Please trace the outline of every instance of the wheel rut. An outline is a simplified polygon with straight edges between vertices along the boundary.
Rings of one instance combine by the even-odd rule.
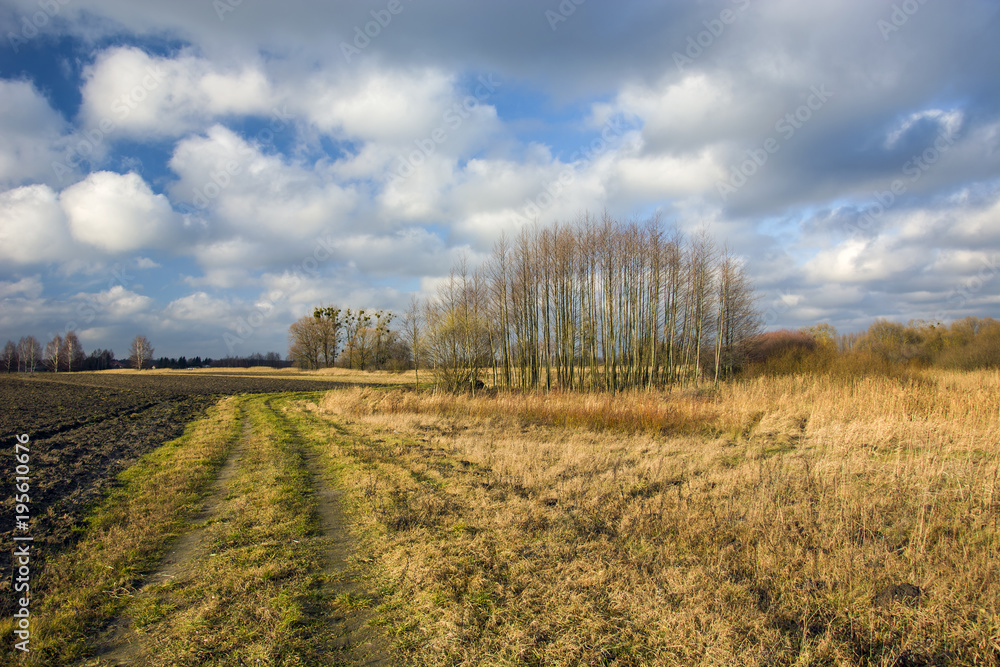
[[[251,432],[250,421],[244,412],[241,416],[241,434],[239,440],[234,444],[207,493],[198,512],[189,518],[191,528],[179,536],[168,546],[165,554],[156,570],[145,578],[145,583],[134,592],[137,598],[151,596],[151,588],[163,585],[192,569],[193,563],[207,552],[206,527],[220,514],[220,510],[229,492],[228,488],[230,480],[235,476],[245,451],[245,444]],[[88,667],[104,667],[142,664],[142,641],[129,617],[120,617],[95,641],[95,656],[82,664]]]
[[[292,454],[293,467],[300,471],[299,489],[311,508],[310,527],[294,539],[295,547],[318,554],[304,573],[311,582],[298,596],[303,614],[294,633],[308,645],[311,656],[323,655],[323,664],[375,667],[393,664],[389,640],[369,623],[376,597],[366,592],[362,567],[357,561],[348,517],[342,506],[344,492],[337,488],[321,444],[305,436],[281,399],[270,397],[242,404],[240,416],[240,436],[231,448],[195,513],[189,517],[187,529],[171,541],[155,570],[130,594],[129,610],[116,619],[90,644],[93,654],[76,667],[106,667],[126,665],[169,664],[173,648],[164,653],[156,623],[171,619],[186,603],[176,596],[207,587],[205,563],[217,554],[219,529],[241,519],[234,511],[248,493],[246,473],[256,465],[263,433],[273,433],[272,445]],[[281,425],[276,431],[256,431],[264,422]],[[158,614],[153,620],[141,616],[150,608]]]
[[[372,614],[368,607],[374,599],[362,585],[355,559],[355,541],[350,530],[350,523],[342,505],[344,491],[336,488],[324,464],[324,455],[315,443],[310,442],[288,417],[273,406],[269,406],[297,445],[315,497],[318,532],[311,539],[320,541],[324,556],[321,575],[321,589],[316,597],[318,601],[309,612],[322,623],[323,631],[335,652],[331,664],[373,667],[393,665],[389,644],[383,636],[368,624]]]

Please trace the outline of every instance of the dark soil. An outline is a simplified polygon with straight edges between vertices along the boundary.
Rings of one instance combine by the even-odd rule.
[[[197,373],[183,374],[63,373],[28,376],[0,375],[0,436],[4,463],[0,478],[0,540],[4,545],[0,552],[0,615],[13,614],[12,569],[13,535],[31,536],[31,593],[38,594],[39,573],[45,559],[73,544],[88,510],[102,497],[115,482],[118,474],[132,465],[145,453],[182,434],[187,423],[203,415],[205,410],[223,396],[238,393],[263,393],[297,391],[318,391],[345,386],[339,383],[247,374]],[[28,531],[15,528],[15,435],[29,435],[30,517]]]

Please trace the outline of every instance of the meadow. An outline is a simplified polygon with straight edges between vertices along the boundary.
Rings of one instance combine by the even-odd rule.
[[[988,665],[1000,662],[1000,573],[997,480],[1000,463],[1000,373],[927,371],[902,377],[787,376],[734,381],[715,390],[613,395],[452,395],[366,389],[330,392],[316,405],[302,406],[317,433],[330,432],[334,454],[353,468],[345,477],[371,557],[380,564],[382,583],[395,585],[386,610],[414,664],[797,665]]]
[[[938,370],[886,374],[759,376],[696,389],[584,394],[482,392],[456,395],[372,378],[377,385],[228,398],[176,440],[145,456],[86,521],[89,528],[76,547],[51,560],[37,614],[37,651],[25,664],[178,664],[647,665],[995,665],[1000,663],[1000,498],[1000,372]]]

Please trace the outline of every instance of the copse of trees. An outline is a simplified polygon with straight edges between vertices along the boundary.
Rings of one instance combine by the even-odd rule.
[[[342,309],[337,306],[321,306],[315,308],[312,315],[303,316],[289,327],[289,357],[300,369],[315,369],[332,367],[336,364],[344,367],[365,370],[402,370],[410,368],[410,347],[403,343],[398,333],[389,327],[395,316],[388,310]]]
[[[32,373],[43,369],[53,372],[62,372],[82,370],[85,358],[78,336],[74,331],[68,331],[65,336],[56,335],[43,348],[40,342],[33,336],[23,336],[16,345],[13,341],[8,341],[0,354],[0,371],[9,373],[20,372]]]
[[[476,386],[485,372],[496,386],[521,389],[608,390],[661,387],[680,382],[717,381],[739,370],[745,342],[759,331],[760,320],[753,288],[741,262],[725,249],[720,250],[705,232],[688,239],[654,219],[644,222],[620,222],[606,215],[599,221],[587,216],[574,225],[526,228],[512,241],[503,235],[495,244],[490,260],[473,272],[462,261],[425,307],[426,353],[440,385],[450,390]]]

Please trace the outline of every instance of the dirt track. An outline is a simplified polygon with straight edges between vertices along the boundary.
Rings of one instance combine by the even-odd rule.
[[[0,438],[6,451],[12,453],[15,434],[27,434],[30,438],[30,533],[38,560],[36,567],[44,562],[45,557],[72,544],[87,508],[112,485],[118,474],[135,463],[145,453],[183,433],[186,424],[202,415],[207,407],[226,394],[316,391],[345,385],[335,382],[239,372],[142,373],[105,373],[39,374],[31,376],[0,375]],[[4,544],[12,544],[14,505],[14,463],[12,455],[0,480],[0,511],[11,520],[4,522],[0,536]],[[0,550],[0,615],[12,612],[11,577],[11,549]]]

